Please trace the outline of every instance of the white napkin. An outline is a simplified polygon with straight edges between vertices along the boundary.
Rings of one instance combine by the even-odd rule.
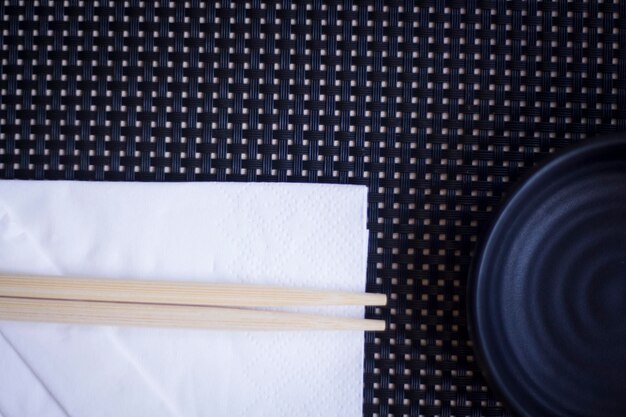
[[[155,183],[108,183],[0,181],[0,272],[76,275],[117,278],[205,280],[364,291],[367,247],[366,218],[366,187],[350,186],[287,184]],[[362,416],[363,335],[358,332],[245,332],[66,325],[0,321],[0,415],[5,417],[50,416],[149,416]],[[312,309],[327,314],[363,315],[362,308],[331,308]]]

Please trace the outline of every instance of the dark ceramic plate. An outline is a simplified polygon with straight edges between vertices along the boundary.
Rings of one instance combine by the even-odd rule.
[[[478,358],[487,378],[513,409],[523,416],[626,416],[626,135],[602,139],[593,139],[560,153],[536,169],[510,194],[481,243],[471,271],[468,302],[471,332]]]

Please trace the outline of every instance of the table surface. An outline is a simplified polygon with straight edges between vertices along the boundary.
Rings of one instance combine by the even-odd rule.
[[[97,5],[75,0],[54,3],[41,0],[38,6],[9,0],[0,5],[1,76],[0,81],[0,178],[150,181],[275,181],[362,184],[369,186],[368,224],[370,239],[367,289],[390,295],[389,307],[368,309],[367,316],[387,320],[388,331],[365,335],[364,416],[511,416],[485,381],[477,365],[466,328],[465,282],[476,240],[512,183],[549,153],[597,133],[626,129],[626,18],[626,2],[451,0],[369,2],[334,1],[218,2],[191,0],[158,6],[149,1],[101,2]]]

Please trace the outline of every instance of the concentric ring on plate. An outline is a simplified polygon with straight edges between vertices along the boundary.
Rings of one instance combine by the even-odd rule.
[[[470,330],[479,361],[488,379],[518,413],[525,416],[623,416],[626,393],[626,136],[590,140],[560,153],[538,167],[510,193],[481,242],[472,266],[468,288],[468,310]]]

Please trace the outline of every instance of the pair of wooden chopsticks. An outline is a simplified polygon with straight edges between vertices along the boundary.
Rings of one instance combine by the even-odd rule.
[[[386,296],[382,294],[339,292],[266,286],[209,283],[120,280],[12,275],[0,275],[0,320],[15,320],[91,324],[172,327],[245,330],[353,330],[380,331],[385,329],[385,321],[250,309],[250,307],[319,306],[324,305],[386,306]]]

